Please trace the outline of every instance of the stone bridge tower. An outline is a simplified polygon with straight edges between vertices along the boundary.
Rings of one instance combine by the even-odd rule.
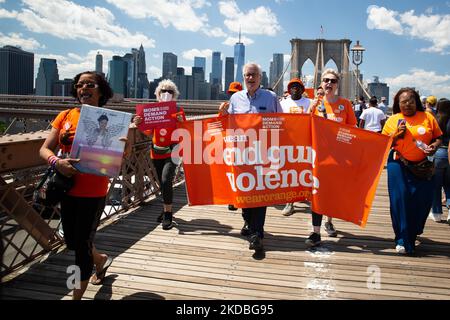
[[[305,62],[310,58],[315,67],[314,82],[314,88],[320,85],[321,75],[324,70],[324,66],[328,63],[329,60],[333,60],[337,66],[338,71],[341,75],[341,79],[339,87],[339,95],[350,99],[350,88],[349,57],[350,47],[351,41],[347,39],[333,40],[318,39],[314,40],[292,39],[291,42],[292,48],[291,57],[292,61],[291,68],[291,79],[295,77],[301,78],[302,74],[301,70]]]

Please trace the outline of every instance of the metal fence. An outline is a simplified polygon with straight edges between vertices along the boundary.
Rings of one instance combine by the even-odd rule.
[[[25,162],[20,165],[11,165],[8,144],[4,142],[0,144],[0,165],[3,169],[0,174],[0,231],[3,248],[3,257],[0,271],[2,276],[6,275],[43,255],[59,248],[63,243],[63,238],[60,233],[60,210],[58,206],[51,208],[43,207],[33,203],[33,192],[41,179],[47,167],[41,161],[33,166]],[[106,220],[125,212],[154,196],[160,191],[154,167],[149,155],[151,141],[137,130],[131,130],[128,137],[132,147],[130,154],[124,157],[120,175],[110,180],[110,186],[107,198],[107,202],[102,217],[102,221]],[[183,181],[183,171],[178,168],[175,182]],[[15,142],[21,137],[9,136],[8,141]],[[21,157],[35,156],[35,151],[28,147],[33,154],[28,155],[24,152]]]

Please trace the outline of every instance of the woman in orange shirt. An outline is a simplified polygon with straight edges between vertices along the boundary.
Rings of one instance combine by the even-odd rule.
[[[107,270],[113,260],[105,254],[100,254],[93,245],[93,241],[105,204],[109,181],[108,177],[80,173],[72,165],[80,160],[68,158],[72,145],[80,114],[80,106],[61,112],[52,123],[52,130],[40,149],[40,156],[47,161],[59,172],[63,175],[74,179],[74,185],[61,202],[61,218],[65,241],[68,248],[75,251],[75,263],[80,269],[80,288],[73,290],[73,300],[81,299],[87,287],[94,264],[97,272],[91,277],[91,283],[98,285],[102,283]],[[74,77],[72,94],[80,103],[100,107],[104,106],[113,95],[112,90],[103,75],[93,72],[83,72]],[[60,151],[58,156],[53,152],[59,145]]]
[[[383,129],[382,133],[393,137],[392,149],[388,159],[387,169],[388,173],[388,188],[390,200],[390,213],[395,234],[396,252],[401,253],[413,253],[415,249],[415,242],[418,235],[422,234],[426,220],[432,205],[433,197],[434,183],[432,178],[417,177],[408,167],[412,166],[423,161],[429,156],[434,154],[442,142],[442,132],[437,121],[432,114],[425,111],[417,92],[410,88],[401,88],[394,97],[393,114],[387,121]]]
[[[324,93],[313,100],[312,104],[309,111],[312,114],[323,117],[338,122],[354,126],[356,126],[357,121],[350,101],[337,95],[336,93],[338,89],[340,78],[339,74],[334,69],[327,69],[323,72],[321,85],[317,90],[317,92]],[[312,219],[313,231],[305,242],[307,246],[314,247],[321,244],[321,238],[320,231],[323,215],[312,211]],[[325,230],[330,237],[337,237],[337,232],[332,222],[332,218],[328,216],[328,220],[325,224]]]

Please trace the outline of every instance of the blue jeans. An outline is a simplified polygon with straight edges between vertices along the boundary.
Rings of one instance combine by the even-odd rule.
[[[438,214],[442,214],[442,193],[441,191],[443,187],[446,197],[446,207],[450,206],[450,170],[448,158],[448,148],[438,148],[434,156],[435,170],[435,174],[433,179],[434,185],[434,194],[432,206],[432,213]]]

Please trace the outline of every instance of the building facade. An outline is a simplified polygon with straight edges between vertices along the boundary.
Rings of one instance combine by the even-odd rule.
[[[16,47],[10,46],[5,46],[0,49],[0,94],[23,95],[29,95],[33,94],[34,80],[34,53],[28,52]]]
[[[227,91],[229,87],[230,83],[234,81],[234,58],[232,57],[226,57],[225,62],[225,84],[224,91]]]
[[[41,96],[54,96],[53,87],[54,83],[59,80],[59,77],[56,59],[41,58],[40,63],[36,80],[36,95]]]
[[[162,77],[165,79],[172,79],[176,76],[177,68],[177,57],[174,53],[164,52],[163,55],[163,67],[162,65],[163,72]]]

